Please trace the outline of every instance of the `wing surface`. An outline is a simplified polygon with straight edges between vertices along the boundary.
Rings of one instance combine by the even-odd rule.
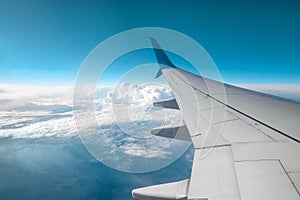
[[[179,137],[174,136],[174,130],[171,135],[169,131],[162,131],[160,136],[170,135],[174,139],[186,138],[188,134],[195,150],[191,177],[183,183],[186,190],[177,190],[181,182],[168,183],[175,188],[164,190],[166,188],[170,188],[168,184],[162,185],[155,188],[155,192],[146,192],[149,187],[133,190],[133,196],[138,199],[203,199],[254,200],[300,199],[300,144],[300,103],[226,84],[190,73],[175,67],[155,39],[151,39],[158,62],[161,66],[159,74],[163,75],[174,93],[177,107],[181,110],[185,125],[185,136],[178,130]],[[161,106],[167,104],[158,102],[157,105]],[[164,197],[166,191],[171,195]]]

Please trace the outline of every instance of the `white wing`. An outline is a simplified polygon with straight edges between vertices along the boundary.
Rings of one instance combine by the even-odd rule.
[[[300,189],[300,103],[257,92],[225,84],[195,75],[175,67],[161,48],[155,39],[151,39],[158,62],[162,66],[157,76],[163,74],[174,93],[176,99],[163,102],[158,102],[154,105],[169,108],[180,108],[185,123],[178,126],[152,130],[152,133],[161,136],[193,141],[195,151],[191,177],[187,180],[142,188],[132,190],[133,197],[137,199],[207,199],[211,200],[220,199],[236,200],[241,199],[246,200],[287,199],[291,200],[300,199],[299,193]]]

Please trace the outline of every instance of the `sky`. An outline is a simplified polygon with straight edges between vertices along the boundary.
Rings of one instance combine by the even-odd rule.
[[[83,146],[76,130],[72,111],[73,99],[73,88],[78,71],[87,56],[97,45],[112,36],[126,30],[143,27],[163,27],[184,33],[200,43],[212,57],[218,68],[224,81],[258,90],[264,87],[263,91],[299,100],[300,68],[300,11],[300,2],[289,0],[284,1],[274,0],[250,1],[232,0],[227,1],[217,0],[178,1],[156,0],[103,1],[37,0],[0,0],[0,167],[0,199],[128,199],[132,189],[149,185],[181,180],[190,177],[194,149],[190,148],[177,161],[160,170],[147,173],[135,174],[118,171],[96,160],[96,156]],[[104,79],[106,83],[113,84],[117,80],[135,80],[139,85],[132,85],[135,92],[141,90],[143,95],[129,95],[137,102],[144,100],[136,97],[148,98],[151,103],[158,96],[162,99],[168,97],[170,91],[163,88],[157,90],[158,85],[150,89],[142,83],[150,83],[158,70],[149,66],[131,69],[131,72],[122,77],[122,73],[139,64],[155,62],[155,57],[150,49],[135,51],[120,57],[112,65]],[[164,153],[170,148],[163,143],[137,143],[133,140],[115,137],[120,132],[113,123],[113,117],[108,109],[112,96],[111,88],[97,88],[97,92],[103,92],[96,101],[96,116],[102,119],[99,131],[108,131],[111,137],[126,142],[119,144],[127,155],[138,154],[149,156],[149,151]],[[139,107],[131,110],[130,121],[137,122],[131,132],[138,133],[142,129],[148,135],[150,128],[148,118],[159,111]],[[173,62],[192,72],[193,66],[169,52]],[[128,91],[125,86],[122,91]]]
[[[124,1],[41,1],[1,0],[0,5],[0,83],[13,84],[29,84],[48,85],[57,84],[70,85],[74,84],[78,69],[91,50],[104,40],[120,32],[130,29],[142,27],[160,27],[172,29],[183,33],[194,39],[202,45],[214,60],[225,82],[240,84],[262,83],[266,84],[295,84],[300,83],[300,61],[298,57],[300,53],[300,2],[291,0],[283,1],[237,1],[233,0],[227,1],[216,0],[210,1],[201,0],[197,1]]]

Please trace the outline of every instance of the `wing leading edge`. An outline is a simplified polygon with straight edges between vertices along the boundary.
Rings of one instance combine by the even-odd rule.
[[[174,93],[176,101],[176,106],[180,109],[185,122],[184,137],[180,129],[176,129],[178,136],[174,135],[174,130],[156,131],[156,135],[167,136],[174,138],[187,140],[188,134],[195,149],[191,178],[185,181],[153,186],[137,189],[132,192],[134,198],[139,199],[234,199],[262,199],[300,199],[300,163],[299,159],[300,155],[299,135],[300,103],[234,86],[226,84],[192,74],[176,67],[171,61],[155,39],[151,38],[151,40],[160,69],[157,76],[163,75]],[[159,106],[166,105],[158,102]]]

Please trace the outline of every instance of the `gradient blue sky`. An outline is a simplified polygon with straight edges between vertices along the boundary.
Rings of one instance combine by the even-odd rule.
[[[0,83],[29,84],[73,84],[75,80],[77,71],[84,59],[93,48],[102,41],[115,34],[129,29],[149,26],[170,28],[186,34],[199,42],[209,53],[217,65],[225,81],[231,83],[300,83],[300,1],[291,1],[265,0],[257,2],[251,0],[247,1],[233,0],[226,1],[218,0],[206,1],[202,0],[194,1],[146,1],[142,0],[124,1],[50,1],[30,0],[26,1],[2,0],[0,4]]]

